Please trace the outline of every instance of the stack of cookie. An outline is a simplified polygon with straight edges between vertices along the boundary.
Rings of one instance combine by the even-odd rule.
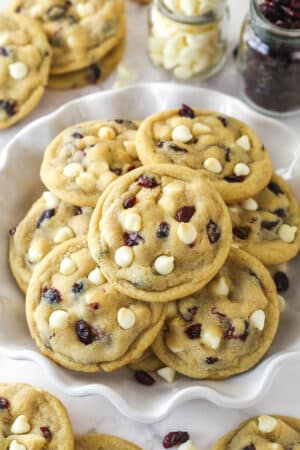
[[[300,215],[298,202],[285,182],[273,173],[269,154],[257,135],[243,123],[228,116],[183,105],[180,109],[158,113],[140,122],[121,119],[81,123],[65,130],[52,141],[46,150],[41,168],[41,178],[49,190],[36,202],[21,223],[11,231],[10,260],[12,271],[19,285],[26,294],[26,313],[30,332],[37,345],[45,355],[66,368],[87,372],[100,370],[109,371],[128,365],[136,371],[136,379],[144,384],[153,384],[154,378],[147,371],[155,371],[168,382],[173,381],[176,372],[198,379],[215,379],[226,378],[254,367],[264,356],[276,335],[283,299],[279,300],[276,289],[282,292],[288,288],[288,279],[283,265],[298,253],[300,246]]]
[[[16,123],[36,107],[43,95],[46,87],[57,89],[68,89],[98,83],[108,76],[121,60],[124,51],[126,26],[125,19],[125,0],[13,0],[9,12],[0,13],[0,129],[8,127]]]
[[[2,383],[0,386],[0,437],[1,449],[14,450],[94,450],[100,449],[105,450],[142,450],[130,442],[112,436],[96,434],[90,434],[78,436],[74,439],[72,427],[67,412],[62,404],[58,399],[46,392],[35,388],[29,385],[14,383]]]

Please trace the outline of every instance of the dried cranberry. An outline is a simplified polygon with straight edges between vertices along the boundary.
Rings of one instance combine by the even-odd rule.
[[[231,160],[231,150],[230,148],[226,148],[225,151],[225,160],[228,162],[232,161]]]
[[[179,147],[179,146],[173,143],[170,143],[168,146],[168,148],[178,153],[186,153],[188,152],[187,149],[183,148],[184,147]]]
[[[50,427],[42,426],[40,428],[41,433],[46,440],[50,440],[52,438],[52,434],[49,428]]]
[[[47,303],[50,304],[58,304],[62,302],[62,297],[60,292],[55,288],[44,288],[42,291],[42,300]]]
[[[206,226],[207,233],[210,243],[214,244],[214,243],[218,242],[221,236],[221,234],[220,230],[218,226],[214,221],[210,220],[208,224]]]
[[[245,320],[244,322],[245,328],[245,332],[239,335],[235,335],[235,328],[230,320],[228,320],[226,326],[226,328],[224,332],[224,338],[230,340],[234,339],[235,340],[239,339],[240,340],[245,342],[249,335],[249,322]]]
[[[216,307],[212,307],[211,311],[213,315],[216,315],[219,321],[222,323],[226,320],[227,320],[227,316],[225,314],[218,311],[217,311]]]
[[[54,209],[50,209],[43,211],[43,212],[40,216],[37,222],[37,228],[40,228],[45,220],[48,220],[52,218],[55,214],[55,209],[53,208]]]
[[[276,182],[272,181],[271,181],[268,186],[269,191],[270,189],[277,197],[279,194],[283,194],[283,192],[280,187]]]
[[[9,234],[10,236],[14,236],[16,232],[16,227],[12,227],[11,229],[10,227]]]
[[[127,173],[135,169],[136,167],[133,165],[132,165],[128,167],[126,171]]]
[[[275,221],[263,221],[261,222],[261,226],[263,229],[270,230],[274,229],[280,222],[279,220]]]
[[[83,136],[80,132],[76,131],[73,133],[72,132],[72,137],[75,139],[82,139],[83,137]]]
[[[72,292],[74,295],[78,295],[78,294],[82,293],[82,292],[84,288],[84,283],[83,281],[79,281],[79,282],[74,283],[72,287]]]
[[[249,235],[251,230],[250,227],[244,226],[234,226],[233,229],[233,234],[238,238],[242,240],[246,240],[247,239]]]
[[[116,169],[112,169],[110,170],[118,176],[121,176],[122,174],[122,169],[120,168],[114,168]]]
[[[3,398],[5,397],[0,397],[0,410],[8,410],[10,406],[10,404],[8,400],[9,399]]]
[[[83,211],[81,207],[75,206],[74,207],[74,214],[75,216],[82,215],[83,213]]]
[[[230,183],[236,183],[243,182],[245,180],[245,176],[240,176],[232,174],[233,175],[231,175],[224,177],[224,180]]]
[[[163,148],[166,142],[164,141],[160,141],[155,145],[159,148]]]
[[[102,74],[101,68],[100,68],[98,64],[93,64],[89,66],[86,76],[86,81],[90,84],[95,84],[100,78]]]
[[[256,446],[252,443],[250,443],[250,444],[243,448],[242,450],[256,450]]]
[[[219,358],[217,357],[207,357],[205,361],[207,363],[205,364],[212,365],[218,362],[219,360]]]
[[[193,109],[187,105],[183,103],[179,111],[179,115],[182,117],[187,117],[192,119],[195,118],[195,113]]]
[[[156,234],[157,238],[161,239],[163,238],[167,238],[169,235],[170,229],[170,225],[166,222],[161,222],[158,229]]]
[[[184,321],[189,322],[193,321],[193,320],[199,309],[197,306],[194,306],[189,308],[184,312],[185,313],[181,312],[181,317],[182,317]]]
[[[4,56],[5,57],[9,56],[9,53],[6,47],[1,46],[0,49],[0,56]]]
[[[138,179],[138,185],[143,187],[146,188],[150,188],[150,189],[154,188],[158,186],[158,182],[156,181],[155,177],[152,177],[145,174],[142,174]]]
[[[227,118],[223,116],[219,116],[218,119],[222,123],[224,127],[227,127],[228,125],[228,120]]]
[[[287,217],[287,213],[285,209],[283,208],[279,208],[275,210],[274,209],[273,214],[274,214],[278,216],[279,217],[283,218]]]
[[[187,223],[191,219],[194,214],[196,210],[194,206],[185,206],[181,208],[176,212],[175,217],[178,222],[183,222]]]
[[[128,209],[133,207],[136,203],[137,200],[135,196],[132,196],[128,198],[123,202],[123,205],[124,209]]]
[[[199,339],[201,334],[201,324],[195,324],[191,325],[185,329],[185,333],[189,339]]]
[[[281,271],[277,271],[274,276],[274,281],[278,292],[284,292],[288,290],[290,285],[288,276],[283,272]]]
[[[155,383],[155,379],[148,373],[145,371],[141,370],[135,372],[135,378],[139,383],[144,385],[146,386],[150,386],[154,384]]]
[[[163,440],[163,447],[166,448],[170,448],[176,446],[177,446],[186,442],[190,439],[189,432],[178,431],[176,432],[171,432],[166,435]]]
[[[17,101],[13,100],[8,100],[0,99],[0,108],[5,111],[6,115],[10,117],[16,114],[17,112]]]
[[[129,232],[131,233],[125,233],[123,234],[124,242],[125,245],[131,247],[139,245],[140,243],[144,241],[143,237],[138,234],[139,233],[133,232]]]
[[[94,338],[93,331],[89,324],[85,321],[83,320],[79,320],[76,325],[76,329],[79,340],[85,345],[89,345],[93,342]]]
[[[95,302],[91,303],[89,303],[88,306],[88,308],[94,311],[98,310],[100,306],[99,303]]]

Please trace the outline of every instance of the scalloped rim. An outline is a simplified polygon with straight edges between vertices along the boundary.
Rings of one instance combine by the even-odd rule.
[[[27,350],[8,350],[0,344],[0,355],[15,360],[25,360],[34,362],[43,369],[55,386],[65,394],[72,396],[81,396],[100,395],[108,400],[124,415],[134,420],[144,423],[153,423],[163,419],[176,407],[190,400],[204,399],[213,403],[220,407],[240,409],[250,407],[267,394],[279,370],[288,362],[299,361],[300,357],[300,351],[293,351],[285,353],[280,353],[264,360],[260,365],[265,367],[261,374],[257,391],[249,396],[245,395],[235,399],[228,394],[223,394],[215,389],[205,386],[196,386],[180,389],[158,408],[154,408],[150,411],[141,411],[130,405],[122,396],[103,384],[90,383],[80,387],[70,387],[57,376],[55,365],[37,351]],[[298,135],[286,125],[251,110],[247,105],[233,97],[213,90],[167,83],[145,83],[121,89],[117,92],[128,92],[142,90],[163,90],[167,85],[167,89],[197,89],[198,98],[207,95],[218,95],[220,99],[220,104],[230,102],[245,111],[247,115],[263,122],[267,122],[275,127],[279,127],[292,136],[295,140],[299,140]],[[88,102],[90,98],[97,99],[112,95],[116,95],[116,91],[108,91],[95,93],[74,100],[63,105],[55,111],[34,121],[22,129],[4,148],[0,156],[0,174],[5,170],[9,155],[10,149],[14,147],[15,143],[32,129],[56,119],[82,103]]]

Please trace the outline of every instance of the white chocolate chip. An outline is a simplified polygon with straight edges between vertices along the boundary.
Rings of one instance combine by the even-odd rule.
[[[45,252],[42,247],[43,246],[33,243],[32,243],[28,251],[28,259],[31,263],[35,264],[41,261],[45,254]]]
[[[254,312],[253,312],[251,316],[250,317],[250,323],[256,328],[260,331],[262,331],[264,330],[266,317],[265,312],[262,310],[258,310]]]
[[[134,312],[131,309],[123,307],[124,308],[120,308],[117,315],[118,325],[119,323],[120,327],[126,330],[131,328],[135,325],[136,319]]]
[[[13,423],[10,430],[12,434],[25,434],[29,432],[30,430],[30,426],[27,418],[25,415],[21,415],[17,417]]]
[[[9,450],[26,450],[26,448],[23,444],[19,444],[16,440],[14,440],[10,443]]]
[[[69,275],[73,274],[76,270],[77,269],[77,265],[75,262],[75,261],[68,257],[66,257],[61,261],[60,268],[60,273],[64,275]]]
[[[172,183],[169,183],[163,188],[163,192],[167,194],[178,194],[184,191],[184,187],[183,183],[179,182],[170,182]]]
[[[115,130],[111,127],[107,126],[104,126],[99,129],[98,134],[99,138],[104,139],[111,140],[115,138],[116,134]]]
[[[160,255],[155,261],[154,265],[156,272],[162,275],[167,275],[171,273],[174,269],[174,257],[170,257],[165,255]]]
[[[178,450],[197,450],[197,448],[196,448],[191,440],[189,440],[184,443],[180,445],[179,444]]]
[[[278,295],[278,299],[279,309],[282,314],[286,309],[286,302],[284,297],[280,295]]]
[[[297,231],[298,231],[298,227],[294,226],[290,226],[286,224],[282,224],[279,229],[278,232],[278,234],[281,240],[287,243],[293,243],[295,239]]]
[[[136,145],[134,141],[133,140],[131,141],[124,141],[123,144],[125,148],[125,149],[129,154],[134,155],[136,154]]]
[[[28,73],[28,67],[22,62],[16,62],[9,65],[9,72],[11,77],[16,80],[20,80],[25,78]]]
[[[82,214],[84,214],[88,215],[92,213],[93,209],[92,207],[81,207]]]
[[[220,277],[217,282],[215,282],[213,289],[214,294],[217,295],[224,296],[228,296],[229,292],[229,287],[224,277]]]
[[[248,165],[244,163],[237,163],[234,168],[234,174],[237,176],[246,176],[250,174],[250,169]]]
[[[59,202],[59,200],[57,196],[51,192],[47,191],[46,190],[43,194],[43,198],[46,204],[47,208],[55,208],[58,206]]]
[[[258,204],[256,200],[252,198],[245,200],[242,204],[242,206],[245,210],[250,211],[257,211],[258,207]]]
[[[71,228],[67,226],[60,228],[56,233],[53,239],[54,243],[58,244],[70,239],[74,236],[73,232]]]
[[[75,180],[76,184],[84,191],[88,193],[90,193],[94,191],[96,186],[96,181],[92,175],[88,173],[81,173]]]
[[[97,266],[96,268],[89,273],[88,278],[89,282],[95,285],[101,285],[105,283],[106,281],[101,271]]]
[[[140,231],[142,225],[141,216],[138,214],[131,211],[124,211],[121,216],[121,221],[123,226],[126,231],[132,232],[136,232]]]
[[[183,243],[188,244],[186,245],[191,244],[195,241],[197,236],[197,232],[195,226],[191,223],[186,223],[182,222],[178,225],[177,230],[177,234],[179,238]]]
[[[210,326],[204,330],[202,337],[202,339],[207,346],[215,350],[220,346],[222,336],[222,332],[220,328],[216,326]]]
[[[204,124],[200,123],[194,123],[192,129],[193,135],[197,135],[196,136],[200,135],[204,133],[208,133],[211,132],[211,128],[208,126]]]
[[[283,446],[281,444],[277,443],[271,443],[270,445],[269,443],[268,450],[284,450]]]
[[[209,171],[217,174],[222,172],[223,168],[221,164],[216,158],[210,157],[204,161],[204,168]]]
[[[90,2],[86,2],[88,3],[78,3],[76,7],[78,13],[81,18],[83,18],[87,16],[93,15],[95,11],[94,8],[93,4]]]
[[[49,320],[49,325],[51,329],[59,328],[63,328],[67,326],[68,322],[69,315],[68,314],[66,311],[58,310],[56,310],[50,315]]]
[[[270,416],[260,416],[258,419],[258,428],[261,433],[270,433],[274,431],[277,426],[277,419],[274,418]]]
[[[192,140],[193,137],[190,130],[187,126],[183,125],[178,125],[180,126],[175,127],[172,132],[172,138],[173,140],[181,142],[186,143]]]
[[[157,369],[157,374],[167,382],[169,383],[173,383],[175,378],[176,372],[173,368],[167,367],[165,367],[158,370]]]
[[[240,137],[236,142],[237,145],[242,148],[246,151],[249,151],[251,148],[251,146],[249,138],[247,135],[244,135]]]
[[[80,176],[83,172],[83,167],[78,163],[70,163],[64,167],[63,173],[66,177],[71,178],[75,178]]]
[[[41,17],[43,13],[43,9],[42,9],[41,5],[37,4],[35,5],[31,8],[29,12],[32,17],[37,18]]]
[[[133,251],[130,247],[125,246],[121,246],[123,247],[118,248],[115,253],[115,261],[118,266],[123,267],[128,267],[132,263],[133,259],[134,256]]]

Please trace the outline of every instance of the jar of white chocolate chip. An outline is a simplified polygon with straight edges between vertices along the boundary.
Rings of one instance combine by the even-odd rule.
[[[148,47],[151,60],[157,65],[172,73],[178,79],[185,80],[193,78],[198,79],[206,79],[219,71],[225,62],[227,49],[228,11],[227,0],[154,0],[149,9],[149,38]]]

